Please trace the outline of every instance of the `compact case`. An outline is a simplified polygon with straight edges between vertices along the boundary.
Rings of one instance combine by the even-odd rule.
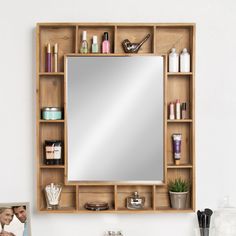
[[[83,206],[88,210],[99,211],[104,210],[108,210],[109,208],[109,206],[107,202],[93,201],[95,202],[88,202]]]

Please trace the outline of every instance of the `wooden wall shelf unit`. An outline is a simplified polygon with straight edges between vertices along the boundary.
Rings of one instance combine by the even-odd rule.
[[[109,203],[111,209],[104,211],[96,211],[96,213],[136,213],[193,212],[195,208],[195,118],[194,110],[195,104],[194,98],[195,60],[195,24],[191,23],[150,23],[146,24],[120,23],[39,23],[37,26],[37,65],[36,78],[37,110],[36,119],[37,135],[36,139],[37,145],[37,201],[38,210],[42,212],[53,213],[93,213],[93,211],[86,210],[84,207],[86,201],[103,200]],[[66,163],[61,165],[45,165],[44,160],[44,144],[45,140],[60,140],[64,141],[66,136],[65,126],[66,124],[65,120],[49,121],[41,119],[41,109],[44,107],[65,107],[64,82],[65,78],[64,71],[64,55],[69,54],[79,54],[82,31],[87,30],[88,43],[90,48],[92,35],[97,35],[100,43],[104,31],[109,32],[111,47],[111,55],[127,55],[123,50],[121,43],[126,37],[133,42],[138,42],[150,32],[151,36],[136,55],[142,54],[153,55],[165,55],[165,91],[164,140],[165,144],[164,157],[164,183],[160,184],[130,183],[88,183],[68,183],[66,173],[67,168]],[[170,207],[170,203],[167,186],[168,181],[177,177],[181,177],[191,182],[191,190],[188,199],[188,207],[183,210],[175,210]],[[191,72],[187,73],[171,73],[167,72],[167,55],[174,46],[179,54],[183,48],[187,48],[190,53],[191,59]],[[60,209],[56,210],[48,210],[47,207],[44,192],[44,187],[52,182],[64,184],[61,196]],[[168,120],[168,104],[177,98],[189,104],[189,117],[185,120]],[[47,43],[54,44],[59,43],[59,57],[58,72],[46,72],[45,65],[45,56]],[[140,210],[128,210],[125,205],[125,198],[135,191],[138,191],[146,200],[144,209]],[[180,165],[174,165],[171,135],[177,132],[182,134],[182,154]],[[100,48],[98,55],[103,55]],[[66,150],[62,155],[66,157]]]

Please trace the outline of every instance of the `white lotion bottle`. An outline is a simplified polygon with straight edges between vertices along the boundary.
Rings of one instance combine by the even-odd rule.
[[[170,53],[169,56],[169,72],[179,72],[179,57],[178,53],[177,53],[175,48],[172,48]]]
[[[180,99],[177,99],[176,102],[175,106],[176,104],[176,119],[179,120],[181,119],[181,108]]]
[[[190,72],[190,55],[185,47],[180,55],[180,72]]]

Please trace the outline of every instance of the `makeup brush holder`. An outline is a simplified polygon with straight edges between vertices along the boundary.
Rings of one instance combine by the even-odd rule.
[[[60,184],[56,184],[52,183],[48,185],[47,184],[44,190],[45,190],[45,194],[47,206],[47,209],[51,209],[52,210],[57,209],[59,208],[59,204],[61,195],[62,187]]]
[[[196,228],[195,231],[195,236],[213,236],[217,235],[215,233],[215,228]]]

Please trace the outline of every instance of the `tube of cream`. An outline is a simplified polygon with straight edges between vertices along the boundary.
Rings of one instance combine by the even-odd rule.
[[[173,152],[174,156],[175,164],[178,165],[180,164],[181,152],[181,145],[182,135],[181,133],[177,133],[172,135],[173,145]]]

